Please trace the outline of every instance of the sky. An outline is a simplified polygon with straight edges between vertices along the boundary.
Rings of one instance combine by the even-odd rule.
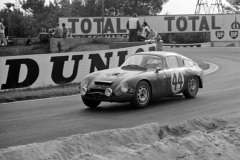
[[[162,6],[163,8],[162,12],[160,13],[161,15],[170,14],[193,14],[195,13],[196,3],[197,5],[197,0],[169,0],[167,3]]]
[[[169,0],[164,6],[163,4],[163,9],[161,13],[160,13],[161,15],[170,14],[194,14],[195,12],[196,5],[198,0]],[[14,3],[15,5],[15,0],[1,0],[0,5],[0,9],[4,9],[2,8],[6,7],[4,3]],[[207,0],[209,4],[210,5],[212,1],[213,0]],[[226,4],[226,0],[222,0],[222,3],[225,4]],[[49,2],[49,0],[46,0],[46,2]]]

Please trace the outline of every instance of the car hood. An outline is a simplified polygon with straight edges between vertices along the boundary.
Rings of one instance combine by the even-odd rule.
[[[94,73],[94,81],[121,81],[127,78],[133,77],[146,71],[144,70],[127,69],[123,69],[121,67],[117,68],[104,70]]]

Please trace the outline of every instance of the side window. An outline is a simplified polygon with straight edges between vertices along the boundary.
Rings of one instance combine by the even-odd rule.
[[[188,67],[196,65],[195,64],[195,63],[189,60],[185,59],[183,59],[184,66]]]
[[[150,57],[147,62],[146,66],[144,66],[148,69],[156,69],[158,67],[162,69],[164,68],[164,64],[162,59],[159,57]]]
[[[178,61],[176,56],[170,56],[166,57],[166,60],[169,68],[178,68],[179,66]]]

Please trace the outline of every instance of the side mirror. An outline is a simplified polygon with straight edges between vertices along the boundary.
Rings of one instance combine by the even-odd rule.
[[[160,70],[161,72],[161,68],[160,67],[156,67],[156,69],[155,73],[159,73]]]

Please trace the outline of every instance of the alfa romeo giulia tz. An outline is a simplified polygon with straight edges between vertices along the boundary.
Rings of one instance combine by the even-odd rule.
[[[129,57],[120,67],[93,72],[86,76],[80,83],[80,90],[83,103],[90,108],[96,108],[102,101],[109,102],[130,102],[133,107],[138,108],[143,108],[147,106],[151,100],[157,99],[162,97],[171,96],[178,94],[183,94],[185,98],[193,98],[197,95],[199,88],[203,88],[203,71],[196,62],[182,55],[172,52],[153,51],[149,52],[143,52],[137,53]]]

